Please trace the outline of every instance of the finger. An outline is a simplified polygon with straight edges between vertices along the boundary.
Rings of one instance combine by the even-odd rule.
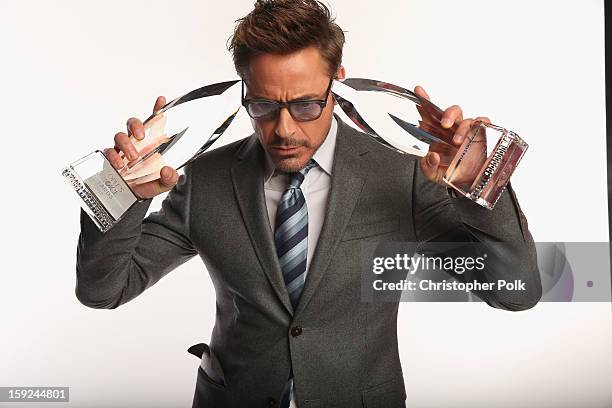
[[[114,148],[108,148],[104,150],[104,153],[106,157],[111,164],[115,169],[119,169],[123,168],[124,164],[124,163],[119,154]]]
[[[138,157],[138,153],[127,134],[123,132],[118,132],[115,136],[114,141],[115,139],[115,148],[117,148],[126,155],[129,160],[136,160]]]
[[[160,175],[160,179],[155,180],[145,183],[131,186],[134,193],[139,197],[143,199],[151,198],[170,190],[175,186],[178,181],[178,172],[169,166],[164,166],[161,170]]]
[[[156,112],[164,106],[166,105],[166,98],[163,96],[158,96],[155,103],[153,111],[154,114]]]
[[[458,144],[458,145],[462,144],[469,131],[469,130],[473,123],[473,119],[466,119],[461,122],[458,127],[453,137],[453,143]]]
[[[461,108],[457,105],[453,105],[445,110],[442,116],[441,125],[445,128],[451,128],[455,124],[459,124],[463,119],[463,113]]]
[[[427,100],[430,100],[430,98],[428,94],[424,89],[424,88],[420,86],[416,86],[414,89],[415,94],[416,94],[421,97],[422,97]]]
[[[128,135],[133,135],[137,140],[141,140],[145,137],[144,128],[142,123],[139,118],[132,117],[128,119],[126,123],[127,127]]]
[[[482,122],[487,124],[491,124],[491,120],[487,117],[480,116],[476,118],[475,117],[475,121],[482,121]]]
[[[458,127],[453,138],[453,142],[458,145],[462,144],[465,138],[468,134],[471,127],[475,121],[480,121],[487,124],[491,124],[490,118],[481,116],[474,119],[467,119],[461,122]]]
[[[434,152],[430,152],[420,159],[420,166],[423,173],[428,180],[438,183],[441,181],[442,176],[439,170],[440,158],[439,154]]]

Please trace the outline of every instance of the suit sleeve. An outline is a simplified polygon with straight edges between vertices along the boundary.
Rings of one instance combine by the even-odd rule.
[[[525,284],[525,289],[514,291],[496,289],[488,291],[473,291],[473,293],[493,307],[515,311],[529,309],[541,299],[542,291],[534,241],[529,231],[527,221],[520,208],[518,201],[511,185],[504,191],[493,210],[486,209],[465,198],[451,198],[444,187],[426,179],[419,166],[419,162],[415,161],[413,187],[413,220],[420,249],[427,254],[459,256],[472,256],[487,253],[484,270],[475,270],[462,274],[446,271],[458,280],[464,282],[496,283],[500,279],[511,283],[518,279]],[[441,254],[441,248],[450,248],[446,243],[457,243],[454,249],[445,254]]]
[[[76,297],[85,305],[94,308],[115,308],[133,299],[168,273],[197,254],[189,237],[189,209],[191,185],[190,174],[190,166],[186,166],[184,174],[180,176],[178,183],[168,194],[164,200],[161,209],[144,218],[152,200],[150,199],[136,203],[113,228],[103,235],[82,209],[80,216],[81,231],[78,240],[76,270]]]

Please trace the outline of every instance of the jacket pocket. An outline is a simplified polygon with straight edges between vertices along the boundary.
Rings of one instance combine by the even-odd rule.
[[[399,216],[395,216],[380,220],[357,224],[349,224],[346,228],[342,237],[342,241],[354,240],[369,237],[390,233],[399,230]]]
[[[219,382],[219,381],[212,378],[205,372],[201,366],[199,366],[198,369],[198,376],[204,377],[203,378],[203,380],[209,383],[213,386],[221,389],[225,389],[225,385]]]
[[[363,407],[366,408],[406,408],[406,394],[402,379],[393,379],[362,391]]]
[[[198,369],[197,379],[192,408],[201,408],[222,407],[227,406],[228,402],[225,387],[213,381],[204,371],[200,365]]]
[[[211,356],[210,347],[205,343],[200,343],[190,347],[187,351],[195,356],[200,358],[200,365],[198,375],[203,374],[205,378],[212,382],[214,386],[217,385],[222,387],[226,386],[222,376],[213,367],[213,362]],[[199,373],[201,369],[202,373]]]

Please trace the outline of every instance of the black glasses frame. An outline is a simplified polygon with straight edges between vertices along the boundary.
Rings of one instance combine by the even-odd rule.
[[[245,82],[243,79],[242,82],[241,103],[251,118],[255,120],[266,120],[277,117],[282,108],[287,108],[293,119],[299,122],[305,122],[315,120],[319,118],[327,104],[328,98],[330,93],[334,78],[332,77],[325,93],[325,99],[318,100],[296,100],[284,102],[281,102],[273,100],[263,99],[245,99]],[[303,120],[296,118],[291,109],[291,105],[304,104],[305,103],[315,103],[321,107],[320,113],[315,117],[311,119]],[[252,116],[249,111],[248,105],[257,102],[263,102],[275,105],[275,109],[268,114],[261,117],[256,118]]]

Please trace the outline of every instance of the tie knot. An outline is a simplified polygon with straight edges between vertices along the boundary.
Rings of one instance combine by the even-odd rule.
[[[315,160],[311,159],[304,168],[296,172],[289,173],[290,178],[289,181],[289,188],[300,188],[300,187],[304,180],[306,175],[311,169],[317,165]]]

